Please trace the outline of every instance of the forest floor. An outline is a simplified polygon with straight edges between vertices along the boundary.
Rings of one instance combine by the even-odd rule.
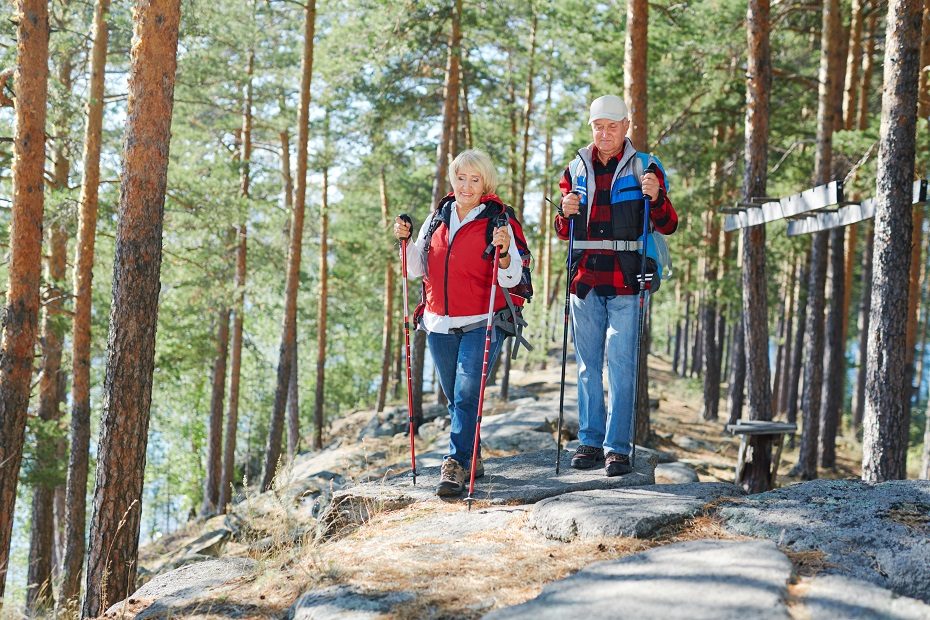
[[[525,514],[515,510],[511,522],[468,534],[469,544],[485,544],[494,551],[490,561],[468,562],[469,553],[448,546],[458,541],[436,541],[435,530],[424,529],[422,537],[414,535],[420,524],[443,522],[464,510],[460,504],[418,503],[395,512],[372,506],[370,521],[331,538],[319,538],[318,531],[300,524],[309,520],[283,489],[277,493],[247,497],[236,512],[250,514],[247,525],[253,533],[226,543],[221,556],[258,559],[260,567],[256,577],[231,584],[211,600],[187,609],[185,616],[260,618],[284,617],[301,594],[333,585],[418,592],[416,599],[396,607],[396,617],[477,617],[489,610],[488,591],[494,591],[494,607],[516,604],[536,596],[544,584],[572,573],[594,561],[620,557],[668,542],[713,538],[735,538],[711,518],[699,517],[657,539],[646,540],[618,537],[562,545],[526,534]],[[675,376],[667,360],[655,356],[650,359],[650,399],[658,399],[658,408],[651,411],[651,423],[658,442],[652,447],[674,455],[697,471],[701,481],[733,482],[739,440],[724,431],[726,406],[721,402],[721,419],[713,423],[701,420],[701,381]],[[334,440],[343,437],[342,447],[361,450],[348,458],[344,452],[333,468],[352,480],[364,480],[383,471],[383,464],[403,462],[407,441],[401,436],[353,441],[373,412],[351,414],[334,426]],[[558,358],[545,369],[512,370],[511,383],[516,394],[532,393],[539,402],[554,403],[553,420],[557,414],[560,369]],[[224,517],[215,517],[212,521],[194,523],[142,550],[139,564],[158,573],[167,555],[219,525]],[[856,439],[843,435],[837,440],[837,468],[819,472],[823,478],[858,478],[861,449]],[[797,449],[785,447],[779,471],[779,485],[795,482],[786,476],[797,460]],[[491,388],[488,417],[509,412],[514,406],[497,398],[497,387]],[[143,609],[146,602],[131,600],[118,616]],[[815,557],[800,561],[800,574],[819,559]],[[441,435],[434,443],[443,444]],[[418,452],[431,446],[418,446]],[[491,452],[485,458],[502,454]]]

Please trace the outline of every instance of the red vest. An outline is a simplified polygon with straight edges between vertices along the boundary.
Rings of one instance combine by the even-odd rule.
[[[426,310],[437,315],[458,316],[470,316],[488,313],[493,265],[493,259],[485,259],[482,255],[488,244],[486,233],[488,222],[486,218],[480,217],[460,227],[450,245],[449,238],[449,228],[442,223],[431,237],[427,258],[427,269],[424,281]],[[498,311],[507,306],[502,287],[498,284],[495,297],[494,310]],[[488,205],[485,209],[494,209],[494,204]]]

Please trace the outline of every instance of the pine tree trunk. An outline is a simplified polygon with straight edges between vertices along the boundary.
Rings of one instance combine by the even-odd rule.
[[[743,229],[742,276],[744,329],[749,417],[753,420],[772,420],[771,381],[768,352],[767,271],[765,256],[766,231],[764,225]],[[769,0],[750,0],[747,15],[748,62],[745,160],[746,164],[743,187],[744,200],[749,201],[766,195],[769,100],[771,80]],[[742,480],[736,481],[751,493],[762,492],[771,489],[771,436],[757,435],[750,438],[751,460],[747,461]]]
[[[869,322],[871,310],[871,294],[870,289],[872,278],[872,261],[874,245],[874,226],[870,224],[862,257],[861,272],[862,294],[858,319],[859,342],[858,351],[858,365],[854,409],[853,407],[852,425],[855,432],[861,431],[865,408],[866,375],[868,355]]]
[[[834,468],[836,461],[836,437],[841,418],[845,383],[845,344],[842,333],[845,269],[845,228],[835,228],[829,231],[830,241],[830,260],[828,280],[829,287],[829,307],[826,329],[826,347],[824,355],[825,365],[824,375],[825,379],[820,413],[819,454],[820,466],[824,468]]]
[[[319,278],[319,296],[317,334],[316,382],[315,393],[314,420],[314,449],[319,450],[323,448],[322,431],[324,422],[325,386],[325,375],[328,284],[328,266],[327,262],[328,246],[328,165],[323,167],[322,203],[320,217],[321,226],[320,235]]]
[[[66,538],[60,596],[63,605],[75,610],[79,603],[81,580],[85,554],[86,508],[90,428],[90,360],[92,285],[99,184],[105,65],[108,40],[108,28],[106,17],[109,10],[109,0],[96,0],[94,7],[93,45],[91,56],[91,67],[83,157],[83,175],[78,222],[77,244],[73,275],[74,305],[72,347],[72,367],[73,377],[70,431],[70,449],[66,487]]]
[[[162,231],[180,11],[179,0],[164,0],[138,3],[134,14],[135,34],[132,47],[127,119],[116,243],[103,410],[98,452],[94,506],[89,542],[84,616],[96,617],[135,588],[136,567],[154,360],[162,245]]]
[[[728,395],[728,424],[735,424],[742,416],[746,378],[746,371],[744,315],[740,312],[734,325],[731,349],[731,360]]]
[[[798,273],[800,269],[799,257],[795,255],[791,268],[786,294],[788,298],[785,321],[784,347],[780,381],[776,381],[776,393],[773,399],[774,404],[774,414],[777,416],[785,413],[787,409],[788,387],[790,382],[793,356],[793,343],[794,324],[796,309],[798,282]]]
[[[794,337],[793,350],[787,394],[786,409],[786,421],[790,423],[796,423],[797,419],[799,390],[802,370],[802,360],[804,349],[808,309],[807,304],[807,285],[810,275],[810,256],[808,252],[801,262],[797,288],[798,292],[797,328]],[[791,447],[794,447],[794,435],[792,433],[790,443]]]
[[[910,263],[908,283],[908,298],[906,320],[905,343],[905,369],[904,388],[906,417],[910,420],[911,404],[914,394],[913,383],[918,321],[918,303],[920,295],[920,275],[922,248],[922,237],[923,205],[918,205],[912,208],[912,223]]]
[[[526,87],[524,95],[524,105],[522,118],[523,128],[520,179],[518,193],[512,198],[516,208],[517,217],[520,222],[524,222],[524,209],[529,151],[530,133],[533,109],[535,73],[536,48],[538,16],[532,2],[530,6],[532,17],[530,36],[530,46]],[[509,365],[507,361],[505,377],[509,375]]]
[[[229,383],[229,398],[224,439],[218,510],[225,512],[232,499],[233,485],[235,481],[235,454],[238,424],[239,395],[243,333],[243,320],[247,257],[247,213],[240,216],[240,223],[236,231],[236,248],[235,293],[232,311],[232,320],[230,344]],[[240,195],[248,201],[250,197],[251,163],[252,154],[253,96],[253,81],[255,54],[254,49],[250,49],[247,64],[247,75],[242,120],[242,155],[240,161]],[[285,162],[290,158],[286,148],[287,133],[283,131],[285,146]],[[289,162],[286,167],[289,179]],[[289,182],[287,188],[290,197]]]
[[[913,1],[891,0],[888,9],[880,139],[876,191],[874,255],[864,423],[862,479],[866,481],[876,482],[906,478],[907,435],[909,427],[908,409],[901,379],[906,375],[905,331],[907,307],[906,290],[900,286],[901,275],[909,271],[910,255],[900,250],[900,240],[910,238],[912,223],[912,182],[915,158],[916,113],[922,5]]]
[[[802,400],[803,420],[799,461],[791,473],[806,480],[817,478],[817,461],[820,425],[820,412],[823,389],[824,311],[825,300],[824,291],[827,265],[829,232],[822,231],[813,234],[811,253],[811,267],[808,285],[808,310],[806,330],[808,337],[808,347],[805,355],[804,388]],[[832,71],[834,67],[836,23],[839,19],[839,9],[838,0],[825,0],[822,11],[822,19],[815,166],[815,185],[828,183],[831,174],[833,125],[834,121],[834,77]]]
[[[245,224],[240,224],[238,231],[237,257],[235,281],[236,291],[235,306],[233,310],[230,360],[229,397],[224,443],[223,463],[219,499],[219,509],[225,511],[232,500],[232,487],[235,482],[235,455],[238,424],[238,411],[243,334],[244,293],[247,258],[247,230]]]
[[[298,345],[295,332],[295,340],[292,344],[291,349],[292,358],[291,363],[291,375],[288,383],[287,416],[287,454],[291,463],[298,453],[300,441],[299,383],[298,363],[299,357]]]
[[[852,0],[850,31],[844,90],[843,110],[844,126],[847,130],[855,129],[857,118],[860,72],[862,52],[863,20],[863,0]]]
[[[397,267],[394,260],[388,260],[385,270],[384,301],[384,314],[382,338],[382,357],[381,378],[378,393],[376,411],[381,413],[384,409],[387,395],[392,355],[392,342],[394,303],[394,273]],[[380,170],[379,182],[381,203],[381,225],[386,232],[391,225],[390,208],[387,192],[385,171],[383,165]],[[391,249],[393,253],[388,255],[396,257],[392,243]]]
[[[868,128],[869,108],[869,103],[873,70],[874,70],[875,44],[877,29],[878,10],[874,8],[866,20],[866,45],[864,54],[860,93],[858,101],[857,128],[863,130]]]
[[[216,352],[212,374],[212,384],[210,412],[208,427],[208,449],[206,463],[206,476],[204,486],[204,495],[200,513],[202,517],[215,515],[219,506],[219,493],[221,481],[223,434],[223,419],[226,373],[229,345],[229,329],[230,309],[223,308],[217,312]]]
[[[630,128],[628,134],[637,150],[648,151],[647,75],[648,27],[648,0],[627,0],[627,22],[624,57],[624,99],[629,108]]]
[[[21,462],[38,319],[43,210],[44,206],[43,177],[45,158],[45,131],[48,70],[47,66],[49,29],[47,1],[43,0],[18,0],[16,4],[17,44],[17,65],[13,83],[16,95],[16,123],[14,139],[13,182],[13,201],[9,240],[9,275],[0,344],[0,506],[4,507],[0,512],[0,574],[5,576],[9,557],[17,483]],[[0,602],[3,596],[5,579],[0,578]]]
[[[316,0],[309,0],[305,8],[305,24],[299,111],[298,115],[297,182],[290,234],[285,295],[285,313],[282,332],[274,403],[268,435],[261,488],[265,491],[271,487],[276,473],[281,450],[288,384],[290,379],[292,354],[290,350],[295,339],[296,329],[296,311],[305,213],[310,92],[314,53],[313,41],[316,19]]]
[[[543,199],[541,203],[540,230],[540,237],[542,241],[542,249],[537,267],[537,274],[541,274],[542,278],[543,325],[542,347],[547,351],[549,344],[549,338],[550,330],[554,323],[552,309],[547,303],[551,294],[552,264],[552,227],[551,218],[554,217],[551,206],[548,201],[551,197],[550,172],[553,166],[552,95],[553,74],[550,70],[547,79],[544,161],[544,169],[542,185],[543,191]],[[541,363],[541,368],[546,369],[548,356],[544,356]]]
[[[51,428],[46,428],[36,436],[36,450],[41,474],[35,485],[32,501],[32,516],[26,597],[27,614],[34,615],[54,606],[52,583],[55,532],[54,501],[57,481],[48,468],[58,462],[58,441],[49,432]],[[56,222],[50,231],[46,278],[47,287],[45,297],[40,339],[43,353],[39,383],[39,418],[47,424],[61,417],[60,406],[66,377],[61,366],[63,342],[63,335],[56,326],[64,307],[68,232],[61,222]],[[68,186],[70,167],[64,140],[55,140],[52,156],[53,164],[53,188],[64,191]],[[71,93],[73,66],[69,59],[62,59],[57,76],[66,93]],[[60,117],[55,126],[56,135],[63,136],[67,130],[68,119]]]

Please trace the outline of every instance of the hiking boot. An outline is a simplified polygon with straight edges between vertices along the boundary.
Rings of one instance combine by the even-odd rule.
[[[485,473],[482,457],[478,457],[475,470],[475,478],[477,479],[483,477]],[[466,470],[466,477],[470,477],[470,470],[471,464],[469,461],[469,466]]]
[[[607,477],[621,476],[632,472],[633,470],[629,456],[617,453],[610,453],[606,455],[605,467]]]
[[[441,468],[441,478],[436,493],[439,496],[454,496],[462,493],[465,485],[466,473],[463,467],[454,459],[450,458],[446,458],[443,462]]]
[[[604,456],[603,449],[585,445],[580,445],[576,450],[571,460],[571,467],[577,469],[591,469],[597,466],[597,463],[604,461]]]

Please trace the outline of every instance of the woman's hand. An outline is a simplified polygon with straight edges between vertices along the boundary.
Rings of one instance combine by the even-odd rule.
[[[410,239],[411,235],[411,225],[403,220],[399,217],[396,217],[394,221],[393,233],[396,239],[401,241]]]
[[[504,226],[495,229],[492,239],[492,244],[501,248],[501,253],[506,253],[510,247],[510,236],[508,226]]]

